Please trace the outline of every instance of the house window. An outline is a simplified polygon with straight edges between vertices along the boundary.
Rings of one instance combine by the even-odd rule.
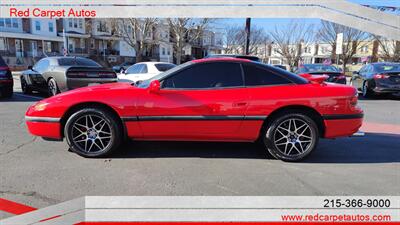
[[[95,47],[95,40],[93,39],[90,40],[90,45],[91,49],[94,49]]]
[[[168,47],[168,51],[167,54],[170,55],[170,49]]]
[[[166,51],[166,50],[163,46],[162,51],[162,55],[165,55]]]
[[[74,20],[74,28],[78,28],[78,22],[76,18]]]
[[[35,21],[35,27],[37,31],[40,31],[41,29],[41,25],[39,21]]]
[[[5,22],[4,19],[0,19],[0,27],[4,27],[5,26]]]
[[[0,50],[6,50],[5,38],[0,38]]]
[[[54,30],[54,26],[52,22],[49,22],[48,26],[49,24],[49,32],[53,32]]]
[[[85,39],[80,39],[80,47],[81,49],[85,49],[86,45],[85,47]]]
[[[69,27],[72,28],[73,26],[73,19],[71,18],[68,19]]]
[[[83,27],[83,23],[82,19],[79,19],[79,28],[82,29]]]
[[[98,21],[97,27],[97,31],[100,32],[108,32],[107,23],[104,21]]]
[[[16,19],[12,19],[12,22],[13,28],[18,28],[18,20]]]
[[[11,27],[11,19],[7,18],[9,19],[5,19],[6,28],[7,26],[8,28]]]
[[[51,42],[46,42],[46,46],[45,44],[46,50],[48,52],[52,52]]]

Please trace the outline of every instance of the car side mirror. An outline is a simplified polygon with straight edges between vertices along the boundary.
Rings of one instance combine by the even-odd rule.
[[[31,64],[29,67],[28,65],[28,70],[33,70],[33,66]]]
[[[155,80],[151,81],[149,86],[148,88],[148,92],[151,93],[158,93],[160,90],[160,82],[158,80]]]
[[[358,71],[354,71],[351,73],[355,76],[358,76],[359,74],[359,72]]]

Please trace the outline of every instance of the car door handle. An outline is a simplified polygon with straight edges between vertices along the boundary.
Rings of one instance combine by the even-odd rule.
[[[247,102],[235,102],[234,104],[233,102],[233,107],[243,107],[247,105]]]

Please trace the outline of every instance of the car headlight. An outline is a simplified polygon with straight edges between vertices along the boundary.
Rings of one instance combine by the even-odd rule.
[[[36,111],[41,111],[45,109],[49,103],[44,102],[40,102],[38,103],[35,105],[34,105],[33,109]]]

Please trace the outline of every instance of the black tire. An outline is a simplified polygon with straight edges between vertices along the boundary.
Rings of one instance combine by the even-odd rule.
[[[265,146],[270,154],[277,159],[285,161],[293,162],[302,160],[308,156],[317,146],[319,139],[319,131],[317,126],[313,119],[304,114],[295,112],[296,113],[287,113],[278,115],[268,124],[263,127],[262,138]],[[296,127],[293,123],[294,120],[297,124],[297,128],[304,126],[300,124],[307,124],[301,129],[294,131]],[[285,126],[287,130],[292,130],[292,133],[287,132],[287,136],[284,130]],[[292,121],[290,125],[288,125],[288,121]],[[297,154],[292,154],[297,152]]]
[[[0,92],[0,97],[9,98],[11,98],[13,94],[13,89],[11,88],[6,88],[2,90],[0,90],[1,94]]]
[[[32,90],[31,89],[27,83],[24,77],[22,76],[20,77],[21,87],[23,94],[32,94]]]
[[[68,145],[72,151],[84,157],[94,158],[97,157],[101,157],[109,155],[118,149],[122,141],[123,134],[121,125],[118,118],[112,113],[107,110],[100,108],[89,108],[85,109],[82,109],[72,114],[65,125],[64,132]],[[78,124],[86,123],[86,119],[88,119],[88,123],[85,125],[90,129],[86,129]],[[104,120],[104,126],[102,123],[96,124],[101,120],[100,119]],[[106,136],[110,136],[110,138],[106,138]]]
[[[372,90],[370,88],[368,84],[368,81],[364,81],[362,88],[362,96],[365,98],[369,98],[374,96],[374,94]]]
[[[48,95],[50,96],[54,96],[59,93],[60,93],[60,91],[57,84],[56,80],[54,78],[50,78],[48,81],[47,86],[48,84]]]

